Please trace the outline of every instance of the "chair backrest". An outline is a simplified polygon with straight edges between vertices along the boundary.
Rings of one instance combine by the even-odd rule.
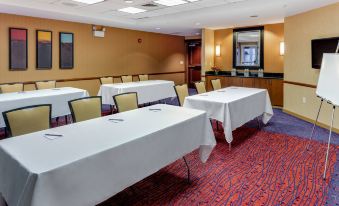
[[[194,84],[196,88],[198,94],[205,93],[206,93],[206,91],[205,82],[195,82]]]
[[[45,104],[43,105],[38,105],[19,108],[9,111],[3,112],[3,117],[5,121],[6,125],[11,136],[17,136],[43,130],[50,128],[51,122],[51,104]]]
[[[35,83],[37,91],[38,90],[45,89],[49,89],[56,88],[56,81],[52,80],[50,81],[40,81]]]
[[[101,117],[102,115],[102,100],[100,96],[92,96],[94,97],[89,97],[81,98],[69,101],[69,106],[71,113],[73,121],[74,122],[79,122],[95,118]]]
[[[143,75],[139,75],[139,81],[148,81],[149,79],[148,75],[146,74],[141,74]]]
[[[22,92],[24,88],[24,85],[21,83],[17,83],[13,84],[6,84],[0,85],[0,93],[7,93],[18,92]]]
[[[101,77],[100,79],[100,83],[103,85],[104,84],[113,84],[114,82],[113,77]]]
[[[222,88],[221,86],[221,82],[220,79],[214,79],[210,81],[212,82],[211,83],[213,90],[218,90]]]
[[[133,82],[131,81],[133,81],[133,77],[130,75],[126,76],[121,76],[121,79],[123,83]]]
[[[132,92],[128,93],[124,93],[113,96],[114,101],[117,108],[118,112],[123,112],[135,109],[138,109],[138,100],[137,93],[135,92]]]
[[[178,85],[174,86],[174,88],[176,92],[180,107],[181,106],[183,106],[185,98],[188,96],[189,96],[188,88],[187,84],[182,84],[184,85]]]

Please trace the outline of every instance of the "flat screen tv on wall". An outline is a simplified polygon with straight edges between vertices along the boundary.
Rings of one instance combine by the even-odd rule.
[[[322,60],[324,52],[325,53],[335,53],[339,45],[339,37],[336,37],[332,38],[318,39],[312,40],[312,68],[316,69],[320,69],[321,67]]]

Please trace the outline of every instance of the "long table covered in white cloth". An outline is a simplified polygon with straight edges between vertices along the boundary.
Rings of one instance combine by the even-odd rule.
[[[273,111],[269,95],[266,89],[249,88],[239,87],[228,87],[219,90],[196,95],[185,98],[184,107],[197,109],[206,111],[210,118],[222,122],[225,133],[225,138],[229,144],[233,141],[232,131],[258,116],[263,115],[262,121],[265,125],[273,115]]]
[[[41,104],[52,104],[52,118],[57,117],[64,116],[70,114],[69,106],[68,105],[68,101],[79,98],[86,97],[88,96],[88,92],[85,90],[69,87],[61,87],[63,88],[46,89],[21,92],[9,93],[0,94],[0,128],[5,126],[4,120],[2,115],[2,111],[3,112],[22,107]]]
[[[130,92],[137,92],[138,98],[138,103],[141,104],[148,103],[173,97],[177,97],[173,86],[175,85],[173,81],[159,80],[149,80],[147,81],[142,81],[125,83],[107,84],[101,85],[100,89],[97,96],[102,96],[102,100],[103,104],[114,105],[113,96],[118,94]]]
[[[0,141],[0,191],[9,205],[22,206],[26,205],[37,206],[92,206],[99,203],[148,176],[196,149],[200,148],[200,158],[203,163],[207,160],[216,143],[206,112],[202,111],[167,105],[161,104],[68,125],[47,130],[7,139]],[[63,136],[53,140],[46,138],[46,133],[58,134]],[[152,108],[161,110],[149,110]]]

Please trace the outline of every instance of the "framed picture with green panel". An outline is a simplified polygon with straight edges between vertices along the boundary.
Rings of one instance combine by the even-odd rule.
[[[60,42],[59,49],[60,54],[59,56],[60,60],[59,65],[60,63],[60,69],[73,69],[74,67],[74,34],[72,33],[60,32],[59,37],[59,44]]]
[[[52,33],[51,31],[37,30],[36,33],[36,37],[37,41],[36,46],[36,65],[37,69],[51,69],[52,67]]]

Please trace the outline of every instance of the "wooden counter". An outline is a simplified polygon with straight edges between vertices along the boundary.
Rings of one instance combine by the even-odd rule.
[[[282,107],[283,105],[283,79],[277,78],[269,78],[247,77],[236,77],[221,75],[206,75],[206,82],[207,90],[210,91],[212,90],[211,81],[213,79],[220,79],[221,81],[222,87],[237,86],[241,87],[245,87],[260,88],[267,89],[269,93],[272,105],[274,106],[278,106]]]

